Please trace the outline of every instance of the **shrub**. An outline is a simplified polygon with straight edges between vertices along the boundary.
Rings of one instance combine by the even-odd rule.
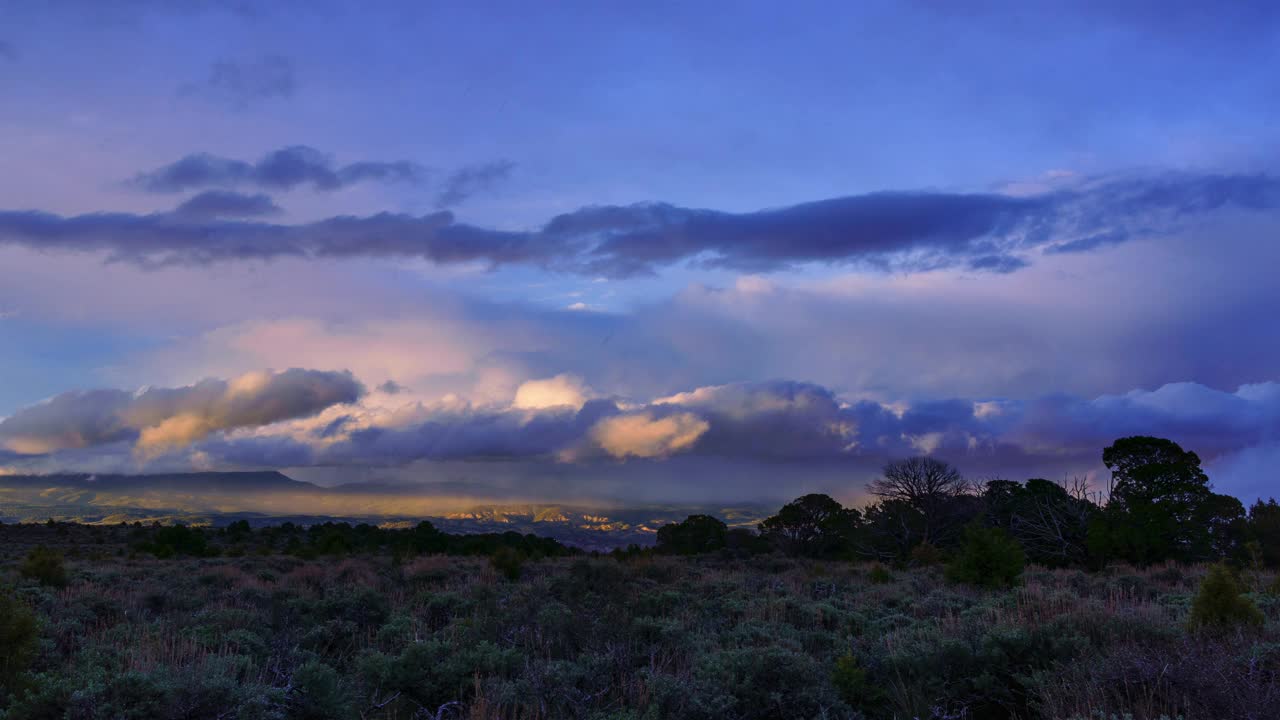
[[[685,706],[671,716],[702,719],[733,717],[743,720],[796,720],[821,717],[847,716],[847,710],[828,682],[822,667],[812,657],[779,647],[755,647],[720,651],[702,656],[694,669],[692,688],[683,699]]]
[[[886,584],[892,581],[892,575],[886,567],[876,562],[871,568],[868,574],[869,581],[873,584]]]
[[[912,549],[910,556],[911,564],[917,566],[925,566],[936,565],[942,563],[943,557],[941,551],[934,545],[927,542],[923,542]]]
[[[0,688],[13,691],[34,658],[37,650],[38,626],[34,613],[21,601],[8,592],[0,589]]]
[[[832,683],[843,700],[852,707],[872,708],[884,703],[884,692],[877,684],[869,680],[866,671],[850,653],[837,659],[832,675]]]
[[[520,552],[508,546],[504,546],[497,549],[490,559],[491,566],[508,580],[515,581],[521,577],[524,559]]]
[[[1203,581],[1192,605],[1189,622],[1193,628],[1207,629],[1212,628],[1222,629],[1241,625],[1261,625],[1264,620],[1262,613],[1252,600],[1244,596],[1244,587],[1234,572],[1227,565],[1219,564],[1213,566]]]
[[[24,577],[37,580],[40,584],[52,587],[65,587],[67,583],[67,577],[61,554],[41,546],[31,551],[19,568],[20,574]]]
[[[351,714],[350,701],[337,671],[333,668],[319,661],[311,661],[301,666],[293,675],[292,682],[295,692],[291,700],[291,710],[290,717],[302,720],[327,720],[331,718],[348,718]]]
[[[1002,529],[971,526],[965,529],[964,541],[955,558],[947,568],[947,578],[953,582],[963,583],[993,589],[1011,587],[1017,582],[1025,567],[1025,555],[1020,545]]]

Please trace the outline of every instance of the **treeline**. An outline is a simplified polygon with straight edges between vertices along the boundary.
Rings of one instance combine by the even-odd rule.
[[[1198,456],[1163,438],[1137,436],[1120,439],[1104,450],[1102,460],[1113,476],[1105,499],[1081,481],[1068,486],[1047,480],[968,482],[954,466],[926,456],[890,462],[866,490],[876,501],[862,509],[844,507],[828,495],[812,494],[798,498],[758,525],[758,534],[746,528],[729,529],[716,518],[700,514],[658,530],[656,552],[670,554],[727,553],[752,554],[776,551],[803,557],[876,561],[899,566],[947,561],[963,575],[965,563],[1004,564],[1020,568],[1023,560],[1050,567],[1099,567],[1116,560],[1143,566],[1168,561],[1280,566],[1280,507],[1274,499],[1256,502],[1247,510],[1238,498],[1213,492]],[[979,575],[1000,571],[989,567],[972,570]]]
[[[130,537],[130,545],[135,552],[149,553],[160,558],[179,556],[208,557],[223,555],[233,557],[255,554],[263,555],[280,553],[305,559],[362,553],[390,554],[397,559],[420,555],[493,556],[508,554],[529,559],[564,556],[580,552],[553,539],[513,532],[473,534],[454,534],[443,532],[426,520],[410,528],[385,528],[365,523],[328,522],[304,526],[290,522],[254,529],[243,519],[221,528],[190,527],[180,524],[166,526],[134,524]]]

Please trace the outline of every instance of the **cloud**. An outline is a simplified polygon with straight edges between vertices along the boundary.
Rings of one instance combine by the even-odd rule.
[[[1168,437],[1202,455],[1211,467],[1224,467],[1225,490],[1260,488],[1259,481],[1244,478],[1280,445],[1280,381],[1245,385],[1230,393],[1189,382],[1092,398],[1049,396],[1026,400],[960,398],[886,402],[864,398],[843,399],[825,387],[791,380],[707,386],[649,401],[590,399],[577,406],[565,402],[477,405],[452,396],[432,403],[411,402],[392,409],[357,401],[361,389],[349,375],[296,370],[276,375],[261,373],[171,390],[69,392],[0,422],[0,451],[16,458],[44,455],[73,466],[109,462],[111,448],[124,447],[127,456],[174,470],[194,466],[222,468],[303,467],[401,467],[422,462],[556,463],[578,467],[602,463],[640,463],[657,477],[664,475],[663,464],[686,457],[724,468],[772,467],[777,475],[775,493],[792,483],[788,472],[872,473],[887,459],[924,453],[950,460],[972,477],[1058,477],[1067,473],[1101,473],[1101,449],[1119,437],[1140,433]],[[708,477],[703,481],[732,483],[732,478]]]
[[[377,391],[387,395],[396,395],[406,392],[408,389],[393,380],[387,380],[376,387]]]
[[[297,87],[294,65],[290,60],[280,55],[267,54],[248,60],[223,59],[213,63],[206,79],[202,82],[186,84],[179,88],[179,94],[186,96],[197,95],[226,104],[235,110],[242,110],[256,103],[275,98],[286,98],[293,95]]]
[[[447,178],[436,199],[436,208],[449,208],[460,204],[475,194],[486,191],[508,178],[515,167],[514,163],[503,160],[478,165],[468,166],[456,171]]]
[[[589,437],[590,441],[614,458],[623,459],[632,457],[641,458],[665,457],[688,449],[710,428],[707,421],[691,413],[677,413],[658,418],[648,412],[605,418],[592,427]]]
[[[32,211],[0,211],[0,242],[49,249],[108,251],[110,258],[146,265],[187,264],[280,257],[417,257],[441,264],[479,262],[494,266],[520,264],[598,277],[652,274],[664,267],[684,263],[757,272],[778,271],[806,262],[908,272],[957,267],[1006,273],[1026,266],[1033,254],[1077,252],[1142,236],[1167,236],[1192,219],[1224,208],[1269,213],[1280,207],[1280,180],[1266,175],[1235,176],[1179,174],[1154,177],[1108,179],[1032,196],[938,193],[872,193],[749,213],[730,213],[660,204],[590,207],[555,217],[537,231],[505,231],[458,223],[449,211],[422,216],[385,213],[366,217],[336,217],[297,226],[220,220],[176,223],[173,215],[98,214],[67,217]],[[154,190],[180,190],[214,182],[252,182],[282,189],[308,183],[322,189],[341,185],[344,170],[329,169],[311,149],[290,148],[252,165],[195,155],[136,180]]]
[[[562,374],[551,378],[525,381],[517,389],[513,403],[514,407],[522,409],[541,409],[567,406],[579,410],[585,403],[591,391],[585,386],[581,378],[566,374]]]
[[[292,369],[277,373],[267,372],[249,373],[230,380],[209,379],[181,388],[147,388],[136,393],[119,390],[69,391],[40,404],[22,409],[0,422],[0,447],[24,455],[41,455],[120,442],[134,442],[137,450],[145,454],[183,447],[218,431],[258,427],[281,421],[313,415],[333,405],[356,402],[364,390],[349,373]]]
[[[210,190],[196,195],[182,203],[173,211],[175,215],[196,219],[251,217],[261,217],[280,213],[281,209],[270,197],[264,194],[249,195],[232,191]]]
[[[1228,393],[1192,383],[1169,384],[1154,390],[1089,398],[1049,396],[1026,401],[991,399],[943,399],[889,403],[865,399],[841,400],[828,388],[792,380],[710,386],[649,401],[590,400],[577,407],[565,402],[479,407],[463,402],[409,405],[391,414],[349,419],[350,427],[336,443],[331,436],[314,448],[313,462],[321,464],[352,461],[394,464],[424,459],[545,458],[587,463],[594,458],[657,458],[681,454],[759,461],[830,461],[860,457],[881,458],[926,453],[987,465],[1034,459],[1086,458],[1095,465],[1102,448],[1118,437],[1137,434],[1166,435],[1211,458],[1280,440],[1280,383],[1253,384]],[[286,444],[298,443],[299,433],[285,429]],[[271,442],[261,436],[254,441],[260,447]]]
[[[296,145],[275,150],[253,163],[202,153],[188,155],[166,166],[136,175],[129,183],[146,191],[160,193],[174,193],[210,187],[250,186],[268,190],[290,190],[303,185],[316,190],[331,191],[364,182],[393,182],[416,183],[425,179],[426,169],[410,161],[361,161],[337,167],[331,157],[312,147]]]

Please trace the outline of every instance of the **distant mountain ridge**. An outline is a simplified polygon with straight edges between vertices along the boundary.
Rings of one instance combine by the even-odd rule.
[[[0,522],[38,522],[50,518],[90,523],[151,522],[221,525],[243,518],[255,526],[289,521],[302,524],[343,521],[399,526],[427,520],[452,533],[517,531],[549,537],[586,549],[605,550],[628,544],[651,544],[658,527],[696,513],[712,514],[732,525],[753,525],[777,507],[752,506],[722,507],[694,506],[585,506],[548,502],[510,501],[460,496],[464,488],[456,483],[413,485],[362,483],[326,487],[292,479],[277,471],[141,474],[137,475],[72,473],[0,476]]]
[[[143,474],[61,473],[42,475],[0,475],[0,486],[21,487],[79,487],[101,491],[157,489],[190,491],[194,489],[217,492],[292,491],[323,490],[319,486],[303,481],[295,480],[277,471],[238,471],[234,472],[203,472]]]

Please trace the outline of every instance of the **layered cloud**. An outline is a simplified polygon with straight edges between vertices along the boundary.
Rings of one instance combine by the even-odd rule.
[[[360,182],[419,182],[425,178],[425,168],[408,161],[362,161],[340,166],[336,165],[331,157],[312,147],[297,145],[275,150],[253,163],[205,153],[188,155],[170,164],[135,176],[129,183],[148,192],[174,193],[207,188],[253,187],[265,190],[290,190],[302,186],[323,191],[337,190]]]
[[[174,210],[174,215],[198,220],[220,218],[247,218],[267,216],[281,213],[281,208],[266,194],[248,194],[224,190],[209,190],[198,194],[185,201]]]
[[[1272,214],[1280,205],[1280,180],[1267,175],[1182,174],[1096,179],[1030,195],[989,193],[885,192],[838,198],[745,214],[658,204],[587,207],[556,217],[534,231],[497,230],[461,223],[448,211],[420,216],[387,213],[360,217],[336,217],[297,226],[222,219],[200,221],[179,213],[60,215],[31,211],[0,211],[0,242],[47,249],[107,252],[111,258],[143,264],[195,264],[280,257],[413,257],[441,264],[523,265],[574,273],[618,277],[651,274],[664,267],[685,264],[763,272],[811,263],[851,265],[903,272],[958,267],[987,272],[1011,272],[1027,266],[1036,255],[1084,252],[1138,237],[1166,235],[1211,212],[1230,209]],[[305,184],[326,190],[367,179],[404,179],[413,173],[394,164],[360,163],[334,169],[318,151],[301,147],[279,150],[256,164],[197,154],[135,179],[142,187],[164,192],[220,185],[290,188]]]
[[[96,390],[68,392],[22,410],[0,421],[0,447],[24,455],[42,455],[121,442],[132,442],[136,450],[147,455],[186,446],[219,431],[258,427],[311,415],[338,404],[355,402],[363,393],[363,389],[350,373],[292,369],[277,373],[268,372],[250,373],[226,381],[211,379],[181,388],[147,388],[135,393],[118,390]]]

